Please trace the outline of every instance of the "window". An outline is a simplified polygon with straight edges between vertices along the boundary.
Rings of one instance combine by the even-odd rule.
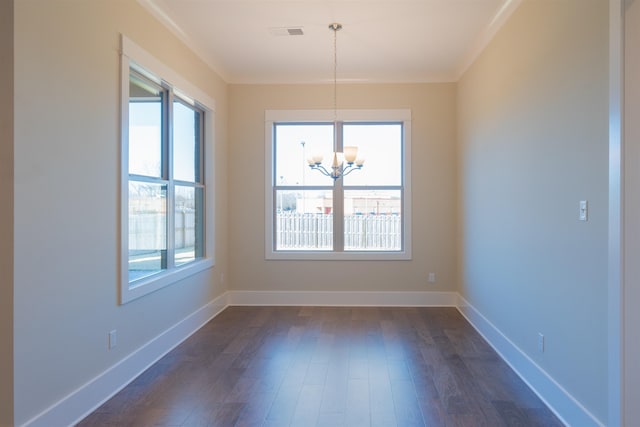
[[[333,111],[266,111],[267,174],[266,181],[266,259],[410,259],[410,185],[409,181],[410,123],[410,112],[406,110],[378,111],[340,111],[338,120],[333,121]],[[347,146],[357,146],[359,155],[365,158],[364,167],[335,180],[309,168],[307,159],[321,155],[325,165],[329,165],[335,147],[340,152]]]
[[[198,98],[192,98],[173,84],[179,77],[167,78],[171,72],[127,39],[123,37],[122,94],[122,150],[121,154],[122,172],[122,256],[121,302],[126,302],[170,284],[213,265],[211,234],[209,227],[211,215],[209,167],[205,155],[210,142],[212,108]],[[190,91],[202,97],[198,90]]]

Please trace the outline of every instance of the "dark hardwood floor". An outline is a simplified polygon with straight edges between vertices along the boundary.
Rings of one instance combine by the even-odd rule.
[[[496,354],[455,308],[356,308],[324,307],[230,307],[145,372],[78,425],[83,426],[300,426],[355,427],[362,426],[399,427],[422,426],[562,426],[561,422]]]

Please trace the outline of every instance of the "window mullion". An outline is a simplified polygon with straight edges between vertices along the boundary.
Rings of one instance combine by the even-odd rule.
[[[334,246],[333,250],[336,252],[344,252],[344,202],[343,177],[335,180],[333,188],[333,242]],[[334,124],[334,150],[337,152],[343,152],[343,122],[337,120]]]
[[[164,168],[168,182],[167,195],[167,236],[166,240],[167,248],[167,265],[167,269],[175,268],[175,189],[173,159],[174,154],[173,145],[173,92],[168,89],[164,111],[165,125],[163,128],[163,136],[165,155],[163,156]]]
[[[204,114],[201,110],[197,116],[198,124],[197,122],[198,132],[198,143],[196,146],[197,166],[196,177],[195,182],[202,184],[205,182],[204,170],[205,172],[204,163],[204,122],[203,118]]]
[[[277,200],[277,187],[274,185],[272,185],[272,228],[273,232],[272,237],[272,250],[275,251],[277,250],[277,240],[278,242],[277,233],[277,223],[278,219]],[[275,179],[272,181],[275,182]]]
[[[333,219],[333,232],[334,252],[344,252],[344,191],[343,191],[341,179],[337,179],[333,189],[333,208],[334,212]]]

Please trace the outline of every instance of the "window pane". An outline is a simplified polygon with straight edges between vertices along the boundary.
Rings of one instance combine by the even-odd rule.
[[[298,191],[280,190],[275,193],[276,199],[276,250],[331,250],[333,246],[333,200],[331,190],[321,191]]]
[[[402,247],[402,214],[401,209],[402,205],[401,190],[346,190],[345,194],[344,207],[345,214],[344,221],[344,230],[345,250],[359,251],[368,250],[399,251]]]
[[[343,146],[358,146],[358,157],[366,159],[363,168],[344,177],[344,185],[353,186],[357,185],[370,186],[378,185],[393,186],[402,186],[402,124],[397,123],[389,124],[352,124],[344,123]]]
[[[307,158],[316,155],[322,155],[324,165],[330,165],[331,155],[333,151],[333,124],[277,124],[274,126],[275,136],[275,184],[281,186],[293,186],[332,185],[332,178],[324,176],[320,172],[311,170],[308,165]]]
[[[164,93],[157,85],[134,74],[130,74],[129,94],[129,138],[128,142],[129,150],[129,173],[133,174],[157,177],[162,177],[162,108]]]
[[[175,265],[178,266],[195,260],[203,257],[203,189],[183,186],[175,186]]]
[[[194,182],[200,182],[200,142],[201,138],[200,123],[201,112],[176,100],[173,104],[173,152],[174,158],[173,167],[174,179],[183,181]]]
[[[166,213],[167,199],[167,186],[162,184],[135,182],[129,181],[129,263],[129,282],[159,272],[167,268],[167,233],[167,217]]]

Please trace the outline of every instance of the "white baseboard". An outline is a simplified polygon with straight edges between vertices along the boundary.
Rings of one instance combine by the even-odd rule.
[[[149,367],[199,329],[206,323],[227,307],[227,294],[225,293],[212,301],[162,333],[125,358],[67,396],[24,424],[23,427],[71,426],[77,423],[114,395]]]
[[[445,306],[456,307],[511,367],[556,414],[567,426],[600,427],[604,425],[478,311],[456,292],[312,292],[290,291],[228,291],[150,341],[124,359],[24,424],[23,427],[69,426],[78,422],[123,388],[150,366],[178,345],[228,306],[270,306],[298,305],[303,306],[380,306],[414,307]]]
[[[347,291],[229,291],[228,305],[249,306],[253,305],[264,306],[348,306],[404,306],[408,307],[417,306],[450,306],[455,307],[457,303],[457,293],[453,292],[369,292]]]
[[[459,301],[458,308],[463,315],[496,351],[501,357],[567,426],[586,427],[600,427],[605,426],[546,372],[539,366],[466,300],[462,296],[458,296]]]

